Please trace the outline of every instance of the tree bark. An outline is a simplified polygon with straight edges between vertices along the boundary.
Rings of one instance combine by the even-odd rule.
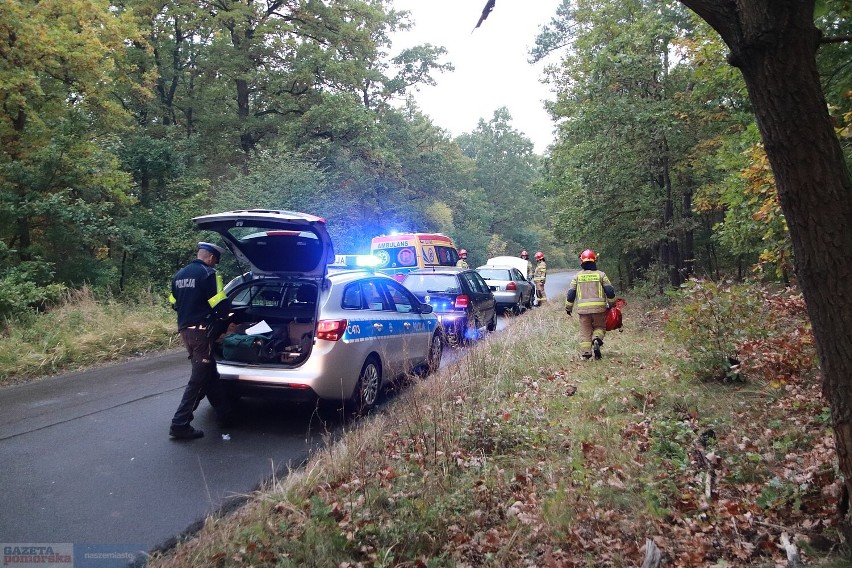
[[[731,51],[728,61],[742,71],[776,182],[780,203],[788,225],[795,257],[795,269],[808,307],[821,364],[823,395],[830,404],[840,471],[845,475],[847,492],[852,493],[852,180],[831,122],[819,79],[815,57],[821,35],[813,23],[814,0],[680,0],[717,30]],[[849,511],[844,511],[847,530],[851,525]]]

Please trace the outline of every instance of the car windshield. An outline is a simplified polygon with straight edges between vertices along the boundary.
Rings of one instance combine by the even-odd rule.
[[[437,274],[409,274],[402,283],[412,292],[419,293],[460,293],[458,280],[455,275]]]
[[[477,270],[484,279],[489,280],[512,280],[508,270],[504,269],[479,269]]]

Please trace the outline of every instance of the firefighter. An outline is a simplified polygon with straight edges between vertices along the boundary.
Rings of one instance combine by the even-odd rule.
[[[526,261],[527,268],[526,273],[526,277],[528,281],[532,281],[534,271],[532,263],[529,260],[529,254],[527,250],[522,250],[519,257]]]
[[[470,267],[467,261],[467,253],[466,249],[461,249],[458,251],[459,259],[455,266],[466,269]]]
[[[544,253],[540,251],[535,253],[534,257],[536,261],[536,266],[533,275],[533,281],[535,285],[537,298],[539,303],[547,302],[547,298],[545,292],[545,285],[547,269]]]
[[[580,320],[579,345],[582,357],[587,360],[593,357],[600,360],[602,356],[600,349],[603,345],[606,326],[606,312],[610,303],[614,304],[615,296],[615,291],[606,274],[602,271],[598,270],[596,265],[597,255],[593,250],[587,249],[580,254],[581,269],[570,283],[565,303],[566,314],[570,317],[575,306]]]
[[[216,272],[215,267],[219,262],[223,249],[211,243],[199,242],[196,258],[177,272],[172,281],[170,301],[177,313],[178,330],[191,362],[191,374],[178,407],[172,420],[169,435],[172,439],[187,440],[203,437],[203,431],[192,427],[193,412],[205,395],[216,412],[217,420],[222,427],[233,418],[230,402],[223,390],[216,367],[213,348],[216,337],[211,337],[210,326],[214,324],[217,314],[227,303],[221,276]]]

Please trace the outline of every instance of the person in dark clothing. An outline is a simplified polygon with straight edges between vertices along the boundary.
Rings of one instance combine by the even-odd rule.
[[[197,258],[177,272],[172,281],[170,298],[177,313],[178,330],[192,365],[192,371],[181,400],[172,420],[169,434],[172,439],[195,439],[203,437],[203,431],[192,427],[193,412],[205,395],[216,412],[217,419],[222,426],[230,420],[232,409],[219,381],[213,348],[216,337],[208,337],[208,330],[216,315],[216,308],[221,306],[226,297],[223,291],[221,276],[216,273],[215,267],[224,249],[211,243],[201,242],[198,246]]]

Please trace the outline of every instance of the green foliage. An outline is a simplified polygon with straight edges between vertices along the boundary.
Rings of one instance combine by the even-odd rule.
[[[689,451],[693,443],[695,436],[691,425],[687,421],[659,420],[654,424],[654,428],[651,433],[650,448],[658,457],[671,463],[674,468],[682,470],[689,465]]]
[[[176,333],[174,312],[160,294],[139,290],[132,299],[125,297],[120,301],[108,294],[99,293],[90,288],[85,287],[79,290],[66,290],[37,315],[30,312],[3,317],[4,327],[0,336],[0,385],[117,360],[122,358],[176,346],[179,340]],[[51,290],[58,285],[49,285]]]
[[[738,345],[744,340],[763,334],[760,320],[755,315],[761,312],[762,300],[755,287],[744,284],[718,283],[706,280],[692,279],[682,286],[680,294],[673,308],[671,318],[666,327],[667,334],[684,346],[685,354],[679,370],[700,379],[731,380],[739,379],[736,366],[740,363]]]
[[[813,368],[816,362],[815,350],[803,298],[793,290],[772,290],[755,283],[717,283],[712,281],[693,279],[685,284],[677,295],[671,317],[666,326],[667,336],[684,345],[684,356],[679,365],[680,371],[703,380],[734,380],[757,379],[776,384],[784,382]]]
[[[455,195],[454,237],[457,243],[468,249],[474,262],[484,262],[488,256],[493,256],[489,251],[495,238],[505,242],[502,254],[510,250],[514,255],[522,249],[546,248],[546,236],[553,232],[548,218],[540,214],[538,198],[532,187],[540,180],[540,161],[533,151],[533,145],[526,137],[512,126],[512,118],[507,109],[503,107],[496,110],[490,120],[481,119],[473,132],[459,136],[456,140],[463,153],[473,161],[475,188]]]
[[[62,285],[57,283],[51,283],[53,274],[51,266],[43,261],[30,261],[8,267],[0,272],[0,318],[14,318],[22,316],[33,310],[42,309],[57,302],[61,297],[66,288]]]

